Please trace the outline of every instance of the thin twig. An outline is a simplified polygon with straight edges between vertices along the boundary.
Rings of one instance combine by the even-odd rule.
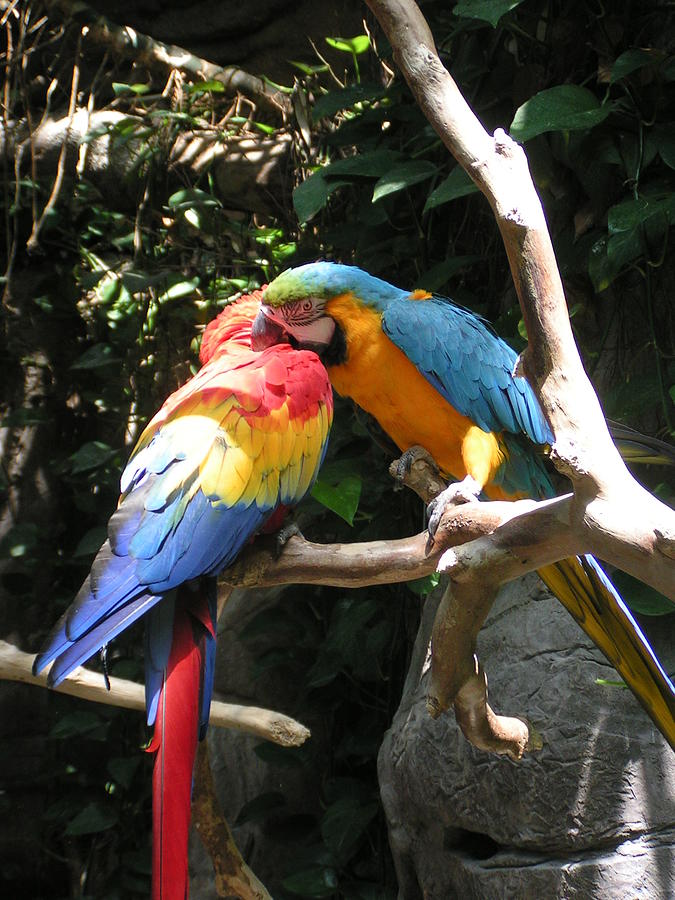
[[[40,216],[33,224],[33,228],[26,246],[29,253],[33,253],[39,250],[39,242],[40,234],[45,222],[55,209],[64,179],[69,140],[69,133],[77,107],[77,100],[80,72],[79,66],[82,32],[78,36],[73,67],[68,112],[69,124],[64,137],[59,156],[56,175],[49,198]]]

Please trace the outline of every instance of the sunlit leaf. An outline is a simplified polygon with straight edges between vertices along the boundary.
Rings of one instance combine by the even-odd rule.
[[[368,35],[359,35],[349,39],[345,38],[331,37],[326,37],[325,40],[328,45],[337,50],[358,55],[367,51],[370,46],[370,40]]]
[[[157,298],[158,303],[161,304],[165,302],[183,298],[194,293],[200,282],[200,278],[197,276],[192,279],[178,282],[170,287],[165,291],[160,294]]]
[[[213,195],[207,192],[197,188],[184,188],[170,195],[167,201],[167,206],[171,209],[178,211],[183,211],[198,206],[221,206],[220,201]]]
[[[589,129],[603,121],[609,116],[613,108],[611,103],[602,104],[591,91],[578,85],[567,84],[553,87],[540,92],[520,106],[516,113],[509,129],[512,137],[519,141],[526,141],[537,135],[547,132],[581,129]]]
[[[463,168],[458,165],[452,169],[450,173],[443,182],[435,188],[426,201],[423,212],[426,212],[438,206],[458,198],[469,195],[478,191],[477,187]]]
[[[112,89],[116,96],[119,96],[124,94],[131,93],[138,95],[142,95],[148,93],[152,85],[139,83],[129,84],[117,82],[112,82]]]
[[[293,205],[299,222],[303,224],[311,220],[319,211],[325,207],[329,197],[328,185],[320,172],[316,172],[299,184],[293,191]]]
[[[222,93],[226,90],[224,84],[220,81],[212,79],[203,82],[199,82],[192,84],[187,87],[187,92],[191,94],[210,93]]]
[[[311,495],[319,502],[345,520],[348,524],[353,525],[354,517],[358,508],[361,493],[362,483],[360,477],[351,474],[335,485],[330,484],[319,476],[311,491]]]
[[[379,178],[401,160],[402,156],[399,152],[386,149],[370,151],[333,162],[323,168],[321,172],[324,177],[341,176],[358,176]]]
[[[437,166],[429,161],[421,160],[410,160],[394,167],[380,177],[373,189],[372,202],[376,202],[384,197],[426,180],[437,173]]]

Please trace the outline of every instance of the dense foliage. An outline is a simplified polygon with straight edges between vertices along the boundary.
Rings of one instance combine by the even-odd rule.
[[[116,501],[119,472],[142,425],[166,396],[194,370],[200,328],[228,298],[261,284],[285,267],[321,256],[357,264],[396,283],[437,290],[489,317],[515,347],[525,336],[498,233],[487,204],[447,153],[397,76],[382,37],[326,38],[345,57],[344,71],[320,61],[298,67],[299,85],[282,89],[297,99],[293,206],[275,218],[225,208],[209,170],[182,185],[166,164],[178,135],[215,133],[224,144],[232,137],[288,134],[271,116],[230,101],[218,82],[161,84],[152,72],[80,47],[78,27],[39,24],[39,7],[27,3],[21,21],[11,17],[12,58],[26,61],[6,68],[6,121],[65,115],[71,93],[74,57],[93,106],[123,113],[104,130],[132,160],[118,198],[82,177],[67,178],[38,233],[41,255],[28,255],[25,245],[53,190],[54,173],[5,164],[3,197],[6,259],[2,316],[2,465],[0,475],[3,625],[31,651],[80,586]],[[488,128],[504,127],[525,144],[550,223],[578,339],[608,415],[666,439],[671,435],[675,374],[673,353],[672,266],[668,252],[675,207],[675,57],[661,2],[584,3],[579,0],[462,0],[458,4],[424,3],[439,47],[461,88]],[[304,685],[296,716],[320,716],[328,741],[296,752],[263,747],[260,756],[279,765],[317,765],[322,786],[317,814],[298,819],[279,792],[250,799],[239,821],[267,821],[269,833],[297,834],[297,850],[271,889],[274,896],[369,898],[395,896],[376,784],[376,750],[398,702],[420,598],[429,584],[348,593],[305,589],[249,623],[241,638],[253,644],[267,636],[257,669]],[[11,896],[145,896],[149,864],[149,761],[137,751],[147,737],[138,716],[30,692],[6,704],[36,704],[44,721],[5,720],[1,768],[19,779],[0,799],[30,810],[36,823],[29,848],[6,836],[2,878]],[[307,536],[330,541],[400,536],[421,527],[421,511],[412,500],[391,492],[385,472],[389,455],[347,404],[340,404],[328,462],[300,519]],[[143,668],[135,634],[111,647],[107,666],[115,674],[139,679]],[[43,741],[40,760],[23,769],[15,758],[24,730]],[[646,474],[652,487],[667,499],[669,491],[659,472]],[[641,608],[654,612],[661,608],[647,593]],[[25,859],[40,860],[27,873]]]

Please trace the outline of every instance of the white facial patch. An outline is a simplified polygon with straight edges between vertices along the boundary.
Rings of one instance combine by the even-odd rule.
[[[302,346],[313,345],[321,347],[329,344],[335,331],[335,321],[324,313],[325,300],[317,298],[306,298],[298,301],[292,301],[280,307],[272,307],[261,303],[261,311],[265,317],[279,325]]]

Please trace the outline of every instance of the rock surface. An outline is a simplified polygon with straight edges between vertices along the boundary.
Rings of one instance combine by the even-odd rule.
[[[488,674],[491,704],[500,713],[526,716],[543,737],[544,749],[518,763],[478,751],[465,741],[451,713],[433,721],[426,712],[424,663],[435,603],[431,597],[427,603],[401,704],[379,754],[379,777],[399,879],[399,900],[450,900],[454,898],[588,898],[612,900],[623,897],[663,900],[675,896],[675,756],[628,689],[596,684],[596,679],[617,680],[618,676],[535,575],[505,587],[479,637],[478,654]],[[672,671],[675,660],[672,617],[647,620],[651,641],[667,670]]]

